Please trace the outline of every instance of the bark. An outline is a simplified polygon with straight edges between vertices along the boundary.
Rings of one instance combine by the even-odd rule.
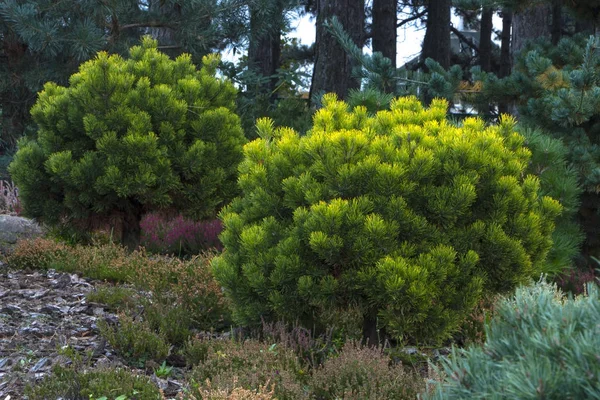
[[[35,100],[37,94],[31,92],[28,88],[23,76],[23,70],[27,70],[24,65],[31,61],[28,56],[28,49],[26,45],[22,43],[14,33],[9,31],[2,36],[0,60],[4,65],[2,69],[6,75],[7,85],[0,94],[1,127],[0,146],[0,156],[6,152],[14,149],[16,142],[23,134],[26,126],[30,119],[29,111]]]
[[[581,196],[581,203],[578,215],[579,223],[586,235],[581,251],[585,256],[593,256],[600,259],[600,211],[599,207],[600,201],[600,197],[597,193],[584,192]],[[588,260],[588,265],[594,265],[594,261]]]
[[[248,53],[249,66],[258,74],[264,77],[270,77],[268,83],[262,86],[262,89],[267,90],[272,94],[275,89],[277,81],[276,75],[277,70],[280,66],[281,48],[281,35],[282,21],[263,21],[260,17],[260,10],[250,9],[250,24],[251,34]],[[283,10],[281,1],[277,0],[273,2],[275,9],[272,14],[283,17]],[[262,28],[265,23],[273,24],[270,26]]]
[[[396,10],[397,0],[373,0],[372,12],[373,16],[372,25],[372,43],[374,52],[380,52],[392,61],[392,65],[396,68],[397,41],[397,37],[396,22],[397,24]]]
[[[493,9],[490,7],[484,7],[482,11],[480,32],[479,53],[480,66],[483,71],[490,72],[492,63],[492,43],[493,21]]]
[[[561,38],[563,29],[562,14],[562,7],[561,0],[553,0],[552,9],[552,15],[551,36],[552,44],[557,45]]]
[[[431,58],[436,61],[446,69],[450,67],[450,58],[451,54],[450,39],[451,7],[451,0],[429,0],[428,5],[428,9],[427,26],[422,51],[422,61]]]
[[[500,62],[500,66],[499,77],[503,78],[511,74],[511,70],[512,65],[511,38],[511,31],[513,16],[513,11],[509,9],[502,9],[502,30],[501,37]]]
[[[595,29],[593,21],[577,19],[575,23],[575,33],[594,33]]]
[[[376,318],[365,316],[363,323],[363,340],[365,345],[372,346],[378,346],[381,340],[380,333],[377,329],[377,322]]]
[[[498,77],[503,78],[509,76],[511,72],[512,66],[511,37],[511,32],[513,16],[513,11],[508,8],[502,9],[502,29],[501,38],[500,61],[500,67]],[[509,112],[509,104],[504,101],[500,101],[498,105],[498,110],[500,114],[505,114]]]
[[[540,38],[551,38],[552,16],[552,4],[536,4],[524,10],[514,14],[513,21],[512,52],[513,60],[520,52],[528,41]]]
[[[131,207],[123,214],[122,223],[121,244],[130,251],[138,250],[141,239],[141,228],[140,224],[143,212],[141,204],[138,204]]]
[[[346,31],[357,45],[362,48],[364,41],[364,0],[318,0],[317,5],[316,40],[315,47],[315,63],[310,92],[310,99],[321,94],[331,92],[336,93],[340,99],[345,98],[349,90],[360,88],[360,81],[352,76],[353,61],[338,42],[334,36],[325,29],[324,22],[334,16],[338,18]]]

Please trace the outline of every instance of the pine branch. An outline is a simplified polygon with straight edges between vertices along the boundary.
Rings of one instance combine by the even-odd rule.
[[[472,49],[478,54],[479,54],[479,49],[473,42],[470,38],[468,38],[457,29],[455,27],[451,26],[450,28],[453,33],[464,43]]]
[[[396,27],[399,28],[407,24],[420,18],[421,18],[427,14],[427,10],[425,10],[413,16],[403,20],[402,21],[398,23]]]
[[[119,29],[121,30],[138,28],[145,27],[166,28],[168,28],[175,29],[173,25],[158,21],[148,21],[150,22],[139,23],[125,24],[120,26]]]

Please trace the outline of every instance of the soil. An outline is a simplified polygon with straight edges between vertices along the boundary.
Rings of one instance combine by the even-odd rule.
[[[24,389],[27,384],[32,384],[42,379],[50,373],[53,365],[70,361],[59,354],[59,349],[66,345],[85,354],[92,353],[91,362],[92,367],[122,367],[147,375],[164,391],[167,397],[173,397],[182,389],[182,384],[176,380],[156,378],[151,368],[147,370],[141,369],[137,370],[127,367],[100,335],[96,324],[99,319],[105,319],[113,324],[118,322],[117,316],[107,310],[105,305],[88,302],[86,296],[99,282],[79,277],[75,274],[61,273],[53,270],[45,271],[12,271],[0,262],[0,400],[24,399]]]

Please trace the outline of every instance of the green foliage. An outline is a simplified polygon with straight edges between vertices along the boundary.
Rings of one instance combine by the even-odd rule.
[[[279,68],[275,76],[267,77],[261,75],[248,66],[248,58],[243,58],[237,65],[230,62],[223,62],[221,68],[226,76],[241,87],[245,89],[240,92],[237,99],[237,111],[241,118],[246,137],[253,139],[257,138],[255,127],[256,120],[260,118],[269,117],[279,124],[292,127],[298,131],[304,133],[310,128],[312,110],[308,106],[308,99],[303,98],[301,94],[311,76],[301,71],[306,67],[304,63],[291,60]],[[283,43],[289,46],[298,47],[297,43]],[[269,83],[274,80],[274,89]],[[287,46],[282,50],[291,50]]]
[[[113,285],[105,284],[96,286],[93,291],[88,292],[85,299],[89,302],[105,304],[109,310],[116,311],[122,311],[133,310],[139,301],[140,294],[132,288],[118,285]]]
[[[55,364],[52,369],[52,374],[47,376],[40,382],[26,388],[27,399],[40,400],[64,398],[69,399],[98,399],[105,398],[116,399],[123,398],[157,400],[162,399],[159,388],[146,377],[135,375],[129,371],[122,369],[115,369],[111,370],[105,369],[90,369],[89,360],[84,360],[83,356],[68,348],[60,351],[72,362],[67,365]]]
[[[429,84],[430,76],[419,71],[413,71],[405,67],[399,68],[394,68],[391,61],[380,53],[376,52],[371,55],[363,54],[362,49],[357,46],[336,17],[334,17],[325,25],[332,35],[334,35],[340,44],[344,49],[355,61],[357,65],[352,71],[353,75],[360,78],[363,84],[363,87],[378,92],[382,95],[385,93],[391,93],[397,96],[404,96],[422,94]],[[378,102],[385,102],[385,96],[384,98]]]
[[[492,292],[507,291],[543,271],[556,216],[562,207],[552,198],[539,196],[539,179],[524,173],[531,156],[522,136],[514,132],[514,122],[507,117],[499,126],[484,127],[483,121],[468,118],[460,128],[446,122],[447,102],[436,99],[426,111],[414,97],[394,99],[389,110],[370,117],[363,106],[350,111],[346,104],[329,95],[324,97],[324,107],[315,115],[313,128],[304,138],[289,128],[274,129],[270,120],[260,120],[256,126],[261,138],[246,145],[244,161],[240,165],[239,184],[243,193],[220,213],[225,228],[221,238],[226,250],[212,261],[213,273],[232,301],[234,318],[240,324],[257,325],[261,319],[299,321],[305,326],[325,327],[331,311],[358,307],[365,321],[376,319],[394,338],[436,342],[448,337],[476,304],[484,288]]]
[[[98,327],[101,334],[107,341],[121,356],[134,365],[139,367],[143,367],[146,361],[151,360],[158,363],[163,362],[169,353],[169,344],[163,334],[157,333],[144,321],[138,321],[122,313],[119,318],[119,325],[115,326],[104,320],[98,320]]]
[[[165,360],[158,368],[156,368],[154,372],[157,377],[162,378],[168,378],[171,374],[173,367],[169,366],[168,367]]]
[[[600,315],[600,292],[595,284],[588,285],[587,295],[566,298],[553,286],[542,281],[533,286],[519,288],[513,297],[505,299],[498,304],[494,318],[487,326],[487,340],[483,346],[454,351],[451,358],[444,361],[445,381],[433,383],[434,392],[424,398],[439,399],[522,399],[530,398],[561,399],[600,399],[598,384],[600,369],[597,353],[600,342],[597,325]]]
[[[563,208],[563,212],[556,221],[556,228],[552,235],[553,246],[547,256],[545,272],[551,275],[557,275],[572,267],[574,259],[578,256],[584,236],[581,228],[575,218],[580,205],[580,196],[583,188],[579,185],[577,171],[567,163],[568,150],[561,140],[553,138],[539,130],[527,129],[519,129],[520,133],[526,138],[526,146],[532,151],[532,158],[526,171],[540,178],[541,195],[546,195],[558,200]]]
[[[132,47],[128,60],[101,52],[92,60],[81,65],[78,73],[72,76],[68,87],[47,83],[31,113],[39,128],[36,139],[31,141],[23,140],[9,170],[19,188],[25,214],[53,225],[70,224],[85,231],[92,219],[135,218],[138,227],[142,211],[170,207],[186,211],[193,218],[210,217],[236,193],[235,174],[244,139],[239,119],[232,111],[235,106],[235,89],[231,83],[215,77],[218,57],[205,56],[201,70],[195,68],[189,55],[181,55],[174,61],[158,51],[156,42],[146,37],[140,46]]]

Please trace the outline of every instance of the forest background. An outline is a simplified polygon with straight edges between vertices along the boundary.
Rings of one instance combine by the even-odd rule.
[[[125,0],[5,0],[0,5],[0,177],[9,178],[6,168],[16,150],[18,139],[36,132],[29,112],[45,82],[52,81],[64,85],[80,64],[102,50],[123,55],[146,34],[158,40],[160,50],[172,56],[187,52],[197,64],[207,53],[230,53],[220,64],[220,73],[235,81],[238,90],[237,107],[247,138],[256,138],[255,121],[261,117],[270,116],[277,125],[286,125],[306,133],[323,94],[333,92],[353,105],[364,104],[371,112],[386,108],[394,96],[415,94],[426,103],[439,96],[451,101],[451,117],[459,119],[474,113],[494,122],[502,112],[516,115],[524,132],[528,129],[562,140],[566,147],[563,154],[568,172],[576,175],[580,186],[576,191],[556,177],[547,176],[566,208],[564,230],[558,229],[554,241],[565,246],[558,264],[576,264],[586,270],[596,265],[592,258],[600,256],[598,205],[600,178],[598,136],[598,58],[595,41],[587,39],[595,34],[600,10],[597,1],[527,0],[435,0]],[[398,65],[398,33],[407,28],[409,33],[421,28],[425,32],[419,55],[402,65]],[[312,18],[316,25],[315,43],[307,45],[289,33],[299,18]],[[407,37],[413,47],[420,39]],[[373,52],[362,54],[366,45]]]

